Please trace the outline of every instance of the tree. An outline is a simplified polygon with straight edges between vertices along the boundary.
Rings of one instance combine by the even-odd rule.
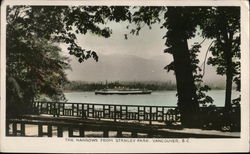
[[[6,49],[7,71],[7,106],[7,115],[17,115],[29,113],[33,101],[41,96],[42,94],[54,100],[63,100],[64,96],[62,91],[62,87],[67,81],[64,71],[65,69],[69,68],[66,57],[61,56],[59,53],[61,51],[55,43],[62,42],[68,44],[69,54],[76,56],[80,63],[92,57],[98,62],[98,56],[94,51],[86,50],[76,44],[76,33],[84,34],[88,32],[105,37],[109,37],[112,31],[107,27],[100,26],[100,24],[104,24],[106,18],[117,21],[124,20],[124,12],[120,12],[120,7],[101,7],[85,6],[81,7],[51,6],[7,6],[7,45]]]
[[[132,11],[126,6],[79,6],[67,7],[63,6],[57,7],[46,6],[42,7],[32,6],[15,6],[8,10],[9,23],[8,30],[9,39],[18,38],[16,43],[8,46],[12,48],[16,46],[13,53],[20,49],[28,49],[33,52],[35,51],[32,45],[37,45],[39,41],[36,43],[32,42],[32,38],[41,38],[41,40],[45,40],[46,44],[58,42],[63,42],[68,44],[69,54],[76,56],[80,63],[92,57],[98,62],[98,55],[93,51],[84,49],[77,45],[75,33],[85,34],[89,32],[102,37],[109,37],[113,31],[104,25],[111,20],[116,22],[125,21],[136,23],[136,29],[132,29],[131,34],[138,34],[143,25],[141,23],[147,24],[150,28],[152,24],[162,21],[163,19],[162,28],[167,28],[167,34],[162,38],[166,38],[166,42],[165,44],[168,48],[164,51],[173,55],[174,61],[167,67],[175,71],[177,86],[178,102],[178,106],[180,110],[182,124],[187,127],[197,127],[199,124],[199,119],[198,115],[199,111],[199,99],[197,95],[197,87],[195,84],[196,80],[201,80],[199,75],[196,74],[197,67],[193,67],[197,65],[196,53],[199,47],[190,50],[188,47],[188,40],[195,36],[196,27],[200,24],[201,18],[200,12],[208,8],[186,7],[134,7]],[[20,53],[20,56],[26,57],[28,55],[21,55],[24,53]],[[16,85],[17,81],[12,84]],[[8,47],[7,51],[11,51]],[[17,87],[15,91],[19,91]]]
[[[203,21],[201,27],[203,31],[203,34],[205,37],[215,39],[214,44],[210,50],[212,53],[213,57],[209,57],[208,64],[210,64],[217,67],[217,73],[220,75],[226,75],[226,82],[225,105],[225,109],[231,109],[232,105],[232,101],[231,97],[232,93],[232,87],[233,81],[236,83],[238,92],[240,89],[240,7],[211,7],[204,15]],[[239,101],[239,99],[236,100]]]
[[[181,116],[181,121],[184,126],[189,127],[195,127],[199,126],[199,103],[203,103],[203,104],[207,102],[211,103],[213,101],[211,97],[206,96],[203,91],[210,90],[208,86],[199,87],[202,80],[202,75],[196,71],[201,69],[197,66],[199,61],[197,58],[197,54],[199,51],[200,45],[196,45],[191,49],[188,48],[188,40],[195,36],[196,29],[200,22],[202,17],[200,13],[202,9],[207,9],[206,7],[202,8],[192,7],[139,7],[137,11],[134,12],[132,16],[132,20],[138,27],[130,32],[133,34],[139,34],[140,29],[145,25],[140,24],[142,23],[147,24],[151,29],[151,25],[155,23],[160,23],[162,24],[161,28],[166,28],[168,33],[162,38],[166,38],[166,42],[165,44],[168,48],[163,52],[172,54],[174,61],[164,68],[169,71],[174,70],[176,78],[177,88],[178,102],[178,106],[180,110]],[[160,21],[163,20],[163,23]]]
[[[65,99],[62,90],[62,86],[68,82],[64,70],[70,68],[66,57],[60,56],[61,49],[56,46],[53,41],[48,40],[47,33],[45,33],[46,26],[36,22],[42,18],[34,18],[33,22],[29,17],[39,15],[37,12],[35,13],[28,7],[14,7],[7,7],[7,29],[6,58],[7,62],[6,73],[6,86],[7,84],[6,92],[7,102],[6,106],[7,116],[14,116],[29,113],[31,112],[31,105],[34,100],[39,98],[42,94],[47,96],[54,100],[60,100]]]
[[[191,63],[191,56],[188,47],[187,39],[193,38],[196,26],[195,15],[193,8],[172,7],[168,7],[168,9],[165,15],[166,23],[165,21],[164,25],[168,30],[166,34],[166,44],[169,48],[165,51],[173,55],[174,62],[173,62],[176,79],[177,86],[178,104],[182,117],[182,124],[187,127],[197,127],[199,124],[198,114],[199,110],[199,106],[196,93],[196,87],[194,83],[193,69]]]

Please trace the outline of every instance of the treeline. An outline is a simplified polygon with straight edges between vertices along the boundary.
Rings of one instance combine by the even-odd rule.
[[[176,83],[175,83],[171,81],[162,82],[160,81],[132,81],[134,82],[126,81],[121,81],[103,82],[95,82],[77,81],[72,81],[65,85],[64,90],[67,91],[92,91],[104,89],[108,88],[111,89],[120,88],[139,89],[146,89],[156,91],[172,90],[176,90]],[[218,90],[225,89],[225,86],[221,84],[212,84],[208,86],[212,89],[216,89]]]
[[[151,81],[133,81],[135,82],[122,81],[104,82],[94,82],[76,81],[71,81],[71,82],[65,85],[65,91],[91,91],[104,89],[108,88],[111,89],[120,88],[139,89],[145,89],[157,91],[166,90],[175,90],[176,88],[176,84],[170,81],[165,82]]]

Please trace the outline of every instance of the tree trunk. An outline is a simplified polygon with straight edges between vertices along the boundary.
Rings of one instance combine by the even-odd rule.
[[[169,7],[167,16],[168,26],[168,31],[166,36],[168,37],[166,44],[168,44],[172,48],[172,52],[174,60],[174,68],[176,80],[178,100],[178,107],[180,111],[181,117],[181,122],[184,127],[200,127],[199,118],[199,106],[196,93],[196,87],[194,81],[190,56],[190,52],[188,48],[187,37],[187,33],[190,32],[184,25],[188,24],[189,20],[187,20],[185,16],[185,12],[184,8],[173,7]]]
[[[173,55],[175,68],[175,73],[177,86],[178,102],[178,106],[180,110],[181,116],[181,120],[182,124],[186,127],[195,127],[199,126],[199,122],[198,115],[199,105],[197,99],[196,92],[196,88],[194,82],[194,78],[192,72],[191,65],[190,56],[187,43],[187,40],[176,39],[176,43],[173,47],[174,51]]]
[[[232,87],[232,81],[233,77],[232,73],[231,68],[228,68],[226,74],[226,87],[225,102],[225,108],[227,109],[231,109],[232,105],[231,103]]]
[[[231,38],[232,40],[231,36],[230,38],[226,40],[225,47],[225,49],[224,53],[225,51],[226,63],[226,85],[225,102],[225,108],[226,110],[230,110],[232,106],[231,101],[232,90],[233,76],[232,55],[232,43]]]
[[[181,117],[181,122],[184,127],[199,127],[199,115],[198,117],[199,109],[199,105],[197,99],[196,90],[196,86],[195,86],[190,57],[190,52],[188,48],[187,38],[186,34],[188,30],[184,29],[186,22],[190,22],[184,18],[184,12],[183,8],[174,8],[169,7],[168,10],[168,17],[167,15],[168,25],[169,25],[167,34],[168,38],[166,43],[170,45],[173,51],[174,67],[175,74],[176,78],[177,89],[178,101],[178,107],[180,111]]]

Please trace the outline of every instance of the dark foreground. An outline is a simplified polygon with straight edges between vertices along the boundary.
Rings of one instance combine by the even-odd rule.
[[[172,126],[167,126],[163,124],[156,123],[152,124],[140,123],[135,123],[132,121],[121,122],[117,121],[89,119],[83,119],[79,117],[54,117],[50,115],[28,115],[30,116],[25,116],[14,119],[8,119],[6,122],[6,136],[21,136],[44,137],[83,137],[117,137],[121,138],[125,137],[140,138],[240,138],[240,132],[225,132],[212,130],[190,129],[182,129],[180,125]]]

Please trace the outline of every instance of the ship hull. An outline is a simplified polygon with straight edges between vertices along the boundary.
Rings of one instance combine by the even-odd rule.
[[[147,94],[151,94],[152,91],[139,91],[141,90],[135,91],[114,91],[116,90],[112,91],[106,91],[102,90],[104,91],[95,91],[95,94],[98,95],[98,94],[101,95],[111,95],[115,94],[116,95],[132,95]]]

